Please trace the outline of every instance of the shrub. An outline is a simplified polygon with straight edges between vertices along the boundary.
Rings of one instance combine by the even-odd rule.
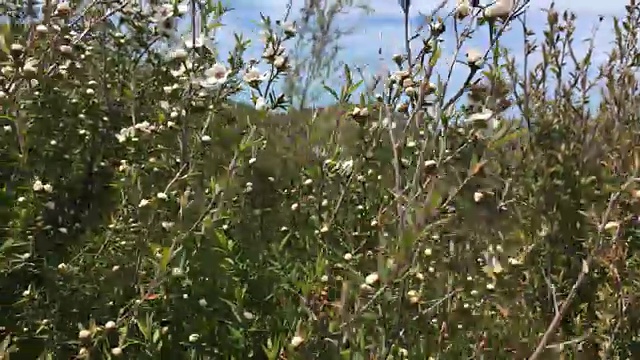
[[[399,68],[382,81],[382,95],[359,91],[365,81],[348,65],[343,66],[344,84],[326,90],[335,97],[335,104],[325,109],[290,109],[289,97],[279,93],[277,83],[286,77],[293,64],[287,49],[296,36],[295,23],[262,16],[263,39],[254,45],[237,34],[235,48],[227,55],[206,40],[214,37],[228,8],[219,4],[137,6],[127,2],[94,2],[90,6],[46,1],[41,25],[18,25],[25,16],[21,4],[3,5],[13,21],[2,27],[0,91],[2,126],[0,289],[3,358],[127,358],[324,359],[537,358],[555,356],[598,358],[634,358],[638,352],[638,273],[639,139],[636,26],[640,21],[640,7],[631,0],[624,19],[614,19],[615,43],[603,64],[593,63],[593,41],[582,59],[575,53],[575,15],[550,8],[542,40],[536,40],[521,15],[526,3],[501,13],[502,0],[487,11],[461,3],[445,20],[432,14],[416,36],[424,43],[418,54],[393,56]],[[465,61],[437,67],[446,61],[443,33],[454,32],[453,58],[462,58],[466,42],[482,25],[491,27],[490,48],[467,52]],[[525,54],[519,57],[500,44],[501,36],[519,21],[524,29]],[[181,18],[207,24],[180,41],[175,29]],[[246,60],[246,49],[257,45],[264,54],[259,60]],[[460,89],[452,89],[452,72],[468,73]],[[243,93],[251,98],[250,105],[237,99]],[[298,101],[304,105],[308,88]]]

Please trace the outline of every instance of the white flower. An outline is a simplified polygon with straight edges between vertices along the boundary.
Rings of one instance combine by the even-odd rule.
[[[424,253],[425,256],[431,256],[432,254],[432,249],[430,248],[425,248]]]
[[[119,134],[115,135],[119,142],[122,143],[126,141],[127,139],[136,137],[135,136],[135,127],[128,127],[120,130]]]
[[[65,1],[61,1],[63,2],[58,3],[55,10],[55,13],[62,16],[67,15],[71,12],[71,8],[69,2]]]
[[[244,77],[243,75],[243,80],[248,83],[251,84],[257,84],[261,82],[266,78],[266,74],[261,74],[259,70],[255,67],[252,67],[246,71]]]
[[[342,160],[335,163],[335,167],[334,169],[338,171],[341,175],[346,176],[347,176],[351,174],[353,170],[354,163],[355,162],[351,159],[347,160]]]
[[[395,71],[391,76],[391,80],[394,81],[398,82],[401,81],[410,76],[410,75],[409,71],[405,70],[397,70],[399,71]]]
[[[42,191],[44,187],[43,183],[39,180],[36,180],[33,185],[33,190],[37,192]]]
[[[166,229],[164,230],[168,230],[170,229],[174,226],[174,222],[164,221],[161,224],[162,228]]]
[[[68,232],[67,228],[63,227],[59,227],[61,228],[58,228],[58,231],[63,234],[67,234]]]
[[[10,45],[10,51],[14,53],[22,53],[24,50],[24,46],[18,43],[14,43]]]
[[[207,143],[205,142],[209,142],[211,141],[211,137],[208,135],[204,135],[201,137],[201,141]]]
[[[296,25],[295,23],[291,22],[286,22],[282,24],[282,27],[286,36],[291,37],[295,36],[297,32]]]
[[[291,209],[292,211],[296,211],[299,207],[299,204],[297,203],[295,203],[291,205]]]
[[[276,49],[272,46],[270,46],[266,48],[262,55],[262,57],[266,59],[273,58],[276,54]]]
[[[500,18],[504,18],[508,17],[512,10],[514,6],[514,0],[497,0],[494,4],[484,9],[483,17],[489,19]]]
[[[457,3],[455,11],[456,16],[458,19],[462,19],[466,17],[470,14],[471,10],[470,3],[469,5],[469,0],[457,0]]]
[[[164,5],[155,8],[155,13],[153,19],[158,25],[158,31],[163,35],[170,35],[176,30],[177,26],[177,22],[176,15],[180,15],[185,14],[187,10],[186,5],[179,5],[177,14],[174,13],[174,9],[172,4],[162,4]]]
[[[193,334],[189,335],[189,342],[193,343],[197,342],[200,339],[200,335],[198,334]]]
[[[205,79],[202,85],[206,87],[214,86],[215,85],[222,84],[226,82],[229,74],[230,73],[224,65],[219,63],[216,63],[210,68],[205,71],[204,76],[205,74]]]
[[[343,257],[345,261],[351,261],[353,259],[353,255],[350,253],[345,253]]]
[[[273,63],[276,68],[280,70],[284,70],[286,68],[287,62],[287,57],[285,56],[277,56],[274,61],[274,63]]]
[[[162,192],[158,192],[156,195],[157,198],[162,200],[166,200],[168,199],[168,195],[166,193]]]
[[[366,284],[370,286],[374,284],[379,281],[379,276],[377,272],[375,272],[366,276],[365,281]]]
[[[136,123],[134,126],[135,129],[143,131],[148,132],[152,130],[152,126],[148,121],[144,121],[140,123]]]
[[[471,66],[480,67],[482,66],[484,57],[482,53],[481,53],[476,49],[470,49],[466,54],[467,61]]]
[[[298,335],[297,335],[293,337],[291,341],[291,346],[293,346],[295,348],[299,347],[304,341],[304,338]]]
[[[28,62],[24,64],[22,70],[23,74],[27,77],[32,77],[36,75],[37,73],[37,68],[34,66],[37,65],[35,62]]]
[[[142,199],[139,203],[138,207],[140,208],[145,207],[150,204],[150,201],[146,199]]]
[[[519,259],[511,257],[508,258],[508,263],[511,265],[521,265],[522,263]]]
[[[480,192],[475,192],[473,196],[475,202],[478,203],[484,198],[484,193]]]
[[[351,115],[355,117],[366,117],[369,115],[368,108],[364,108],[354,107],[354,109],[352,111]]]
[[[248,320],[253,320],[255,317],[255,315],[250,312],[246,311],[244,311],[243,314],[244,318]]]
[[[255,109],[259,111],[262,111],[266,109],[267,105],[266,100],[262,97],[257,97],[255,103]]]
[[[68,45],[62,45],[59,47],[59,51],[64,54],[71,54],[72,52],[72,47]]]
[[[48,29],[46,25],[40,24],[36,26],[36,31],[41,34],[46,34],[48,31]]]

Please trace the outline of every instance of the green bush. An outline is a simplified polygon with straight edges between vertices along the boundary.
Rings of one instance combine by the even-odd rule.
[[[298,35],[295,23],[262,17],[263,40],[255,45],[237,34],[235,48],[227,55],[203,39],[216,37],[227,9],[211,2],[192,9],[167,4],[143,9],[125,2],[96,2],[83,8],[71,3],[46,1],[41,25],[19,25],[26,15],[19,6],[2,5],[11,18],[0,36],[1,181],[0,310],[0,359],[128,358],[133,359],[339,359],[586,358],[629,359],[639,356],[639,280],[640,140],[637,27],[640,9],[632,0],[623,19],[613,19],[616,40],[603,65],[592,62],[593,42],[582,59],[574,51],[575,15],[550,8],[542,40],[536,40],[519,14],[525,3],[501,13],[502,0],[490,10],[466,8],[464,0],[444,19],[432,16],[417,34],[424,44],[418,54],[393,57],[399,68],[382,81],[382,95],[364,89],[363,77],[346,64],[342,87],[326,89],[337,102],[326,109],[290,109],[291,95],[280,94],[278,84],[286,79],[289,88],[300,91],[287,76],[296,65],[287,50]],[[462,59],[467,40],[482,26],[492,27],[491,48],[467,51],[465,60],[438,71],[451,55]],[[517,57],[499,43],[504,32],[522,20],[526,53]],[[176,40],[175,26],[199,17],[204,26],[183,40]],[[462,88],[451,90],[452,72],[469,74]],[[539,55],[543,61],[522,69],[516,60]],[[263,58],[247,61],[246,49],[258,45]],[[446,32],[454,32],[455,44],[445,50],[440,41]],[[299,101],[303,105],[310,95],[306,87]],[[236,99],[242,95],[251,97],[249,105]]]

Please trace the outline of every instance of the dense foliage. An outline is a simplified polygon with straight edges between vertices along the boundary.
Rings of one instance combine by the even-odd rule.
[[[22,6],[1,5],[12,21],[1,27],[0,48],[0,359],[128,358],[135,359],[441,359],[587,358],[628,359],[640,356],[640,256],[640,114],[638,27],[640,6],[631,1],[625,18],[614,20],[615,40],[604,64],[592,61],[593,43],[583,58],[574,52],[575,15],[550,8],[543,38],[535,39],[521,15],[523,6],[506,7],[504,0],[484,10],[461,1],[450,15],[444,7],[416,35],[423,45],[419,54],[394,56],[398,69],[379,81],[380,94],[370,93],[356,71],[344,65],[342,86],[327,89],[336,103],[322,110],[290,109],[290,97],[277,92],[295,62],[288,51],[298,35],[296,23],[262,16],[263,38],[255,44],[237,34],[235,50],[223,55],[209,39],[215,39],[227,10],[220,4],[137,6],[131,2],[101,1],[79,4],[45,1],[40,24],[20,25],[27,14]],[[513,54],[499,43],[503,33],[516,26],[524,27],[525,54]],[[465,43],[483,25],[493,28],[490,49],[470,50]],[[175,28],[181,20],[205,25],[182,40]],[[449,83],[453,72],[469,74],[459,91]],[[258,46],[264,56],[250,61],[245,51]],[[442,46],[444,32],[456,41]],[[314,68],[308,58],[300,72]],[[449,60],[448,73],[436,71]],[[243,94],[251,104],[236,100]]]

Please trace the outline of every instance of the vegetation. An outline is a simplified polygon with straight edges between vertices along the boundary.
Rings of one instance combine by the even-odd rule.
[[[39,24],[22,25],[34,2],[0,5],[10,20],[0,35],[0,240],[0,359],[484,359],[632,359],[640,355],[640,223],[640,88],[638,82],[640,5],[630,0],[625,18],[609,19],[615,26],[614,42],[603,64],[592,60],[593,42],[584,57],[576,53],[575,15],[550,8],[543,38],[535,39],[523,14],[526,4],[500,0],[486,10],[459,0],[456,9],[439,8],[413,38],[422,45],[417,54],[393,56],[399,68],[380,80],[381,95],[363,88],[366,76],[341,63],[342,84],[326,87],[336,104],[321,110],[310,108],[312,85],[337,63],[317,62],[300,46],[291,54],[287,49],[298,41],[297,23],[331,36],[326,17],[340,13],[330,6],[312,8],[297,21],[262,17],[263,37],[257,44],[237,35],[235,49],[223,55],[214,42],[228,8],[210,1],[140,7],[132,2],[98,1],[83,4],[45,0]],[[501,35],[515,26],[524,28],[525,54],[513,54],[500,43]],[[491,26],[491,48],[472,50],[465,44],[483,26]],[[180,18],[195,25],[184,40],[174,32]],[[297,87],[288,76],[294,68],[310,77]],[[461,89],[452,89],[452,73],[469,74]],[[254,45],[264,52],[259,60],[247,60],[246,50]],[[322,55],[340,47],[312,45]],[[441,42],[444,33],[453,33],[454,43]],[[278,93],[282,81],[290,95]]]

